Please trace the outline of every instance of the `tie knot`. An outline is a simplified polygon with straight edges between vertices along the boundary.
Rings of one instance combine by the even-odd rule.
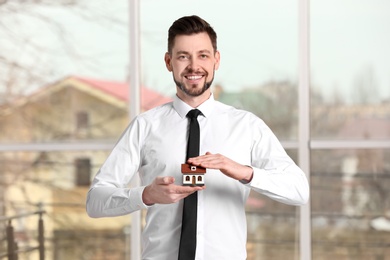
[[[187,117],[192,118],[197,118],[201,113],[201,111],[197,109],[192,109],[194,110],[190,110],[187,114]]]

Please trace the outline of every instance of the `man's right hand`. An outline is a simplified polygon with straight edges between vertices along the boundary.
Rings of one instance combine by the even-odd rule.
[[[142,197],[143,202],[147,205],[152,205],[157,203],[160,204],[168,204],[177,202],[182,199],[197,191],[205,189],[205,186],[200,187],[196,186],[197,187],[185,186],[181,186],[174,184],[175,178],[170,176],[163,177],[156,177],[154,181],[150,185],[146,186],[143,192]]]

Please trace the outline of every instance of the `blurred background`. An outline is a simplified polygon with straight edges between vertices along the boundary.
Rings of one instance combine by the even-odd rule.
[[[238,3],[231,1],[143,0],[139,3],[140,83],[140,112],[171,100],[176,91],[171,74],[166,70],[163,58],[167,48],[167,32],[170,25],[181,16],[196,14],[208,21],[218,33],[218,48],[221,53],[221,64],[214,81],[213,92],[217,100],[254,112],[270,126],[292,158],[304,169],[310,179],[311,203],[301,209],[278,203],[253,192],[247,204],[248,232],[248,260],[267,259],[355,259],[390,260],[390,2],[385,0],[333,0],[323,1],[243,0]],[[0,259],[11,259],[7,250],[19,249],[19,259],[56,259],[131,259],[132,251],[130,240],[138,239],[132,233],[132,216],[92,220],[85,214],[85,198],[91,181],[131,118],[129,99],[133,62],[130,51],[135,41],[129,35],[133,27],[130,9],[132,1],[124,0],[22,0],[2,0],[0,4]],[[305,132],[308,143],[302,142],[302,122],[307,122]],[[310,94],[305,99],[304,80],[308,79]],[[307,39],[301,31],[302,26],[310,29]],[[305,53],[310,55],[310,62],[303,66],[299,65],[306,59]],[[305,16],[309,17],[307,25],[299,23]],[[302,156],[302,150],[307,150],[307,156]],[[301,77],[302,70],[309,76]]]

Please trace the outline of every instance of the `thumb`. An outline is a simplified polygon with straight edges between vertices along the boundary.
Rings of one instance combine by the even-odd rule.
[[[175,179],[175,178],[170,176],[167,176],[159,178],[160,179],[157,183],[159,184],[166,185],[174,183]]]

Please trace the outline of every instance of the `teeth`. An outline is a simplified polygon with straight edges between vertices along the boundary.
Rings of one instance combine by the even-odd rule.
[[[202,76],[188,76],[186,77],[190,80],[196,80],[202,78]]]

